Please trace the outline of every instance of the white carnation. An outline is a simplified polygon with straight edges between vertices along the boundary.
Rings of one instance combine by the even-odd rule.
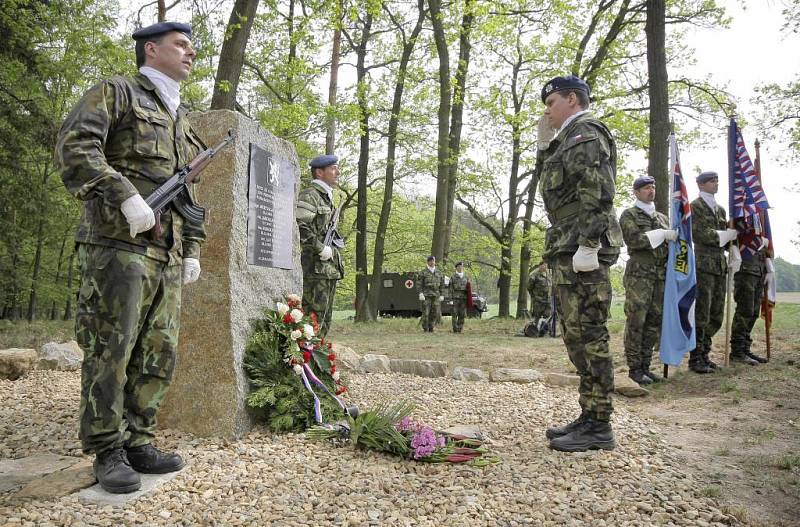
[[[301,301],[301,297],[295,294],[291,294],[287,296],[287,301],[295,303],[299,303]]]
[[[294,373],[299,376],[303,373],[303,367],[298,364],[294,364],[293,367]]]
[[[332,374],[333,381],[339,381],[340,377],[340,375],[338,371],[337,371]]]
[[[303,312],[297,309],[293,309],[290,313],[290,315],[294,322],[297,323],[301,321],[303,317]]]
[[[306,323],[303,327],[303,331],[305,336],[308,340],[315,336],[314,335],[314,330],[312,326]]]
[[[296,340],[302,336],[302,332],[299,330],[294,330],[290,333],[290,337],[292,340]]]
[[[283,303],[279,302],[276,305],[276,307],[277,311],[282,318],[289,310],[289,306]]]

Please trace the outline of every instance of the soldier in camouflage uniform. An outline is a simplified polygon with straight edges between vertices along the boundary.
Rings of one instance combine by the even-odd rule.
[[[469,279],[464,272],[463,266],[463,262],[457,262],[455,266],[456,271],[450,278],[449,286],[453,303],[452,322],[453,333],[462,333],[467,310],[469,287],[468,288]]]
[[[544,258],[553,271],[557,298],[557,308],[566,347],[580,378],[579,390],[582,413],[575,421],[564,426],[546,430],[551,448],[564,451],[582,451],[590,449],[613,449],[615,445],[613,431],[609,422],[613,410],[611,397],[614,387],[614,374],[606,323],[612,296],[609,267],[617,261],[622,243],[622,236],[613,206],[617,159],[614,139],[607,127],[589,114],[589,86],[582,80],[574,76],[554,78],[543,87],[541,96],[551,127],[559,130],[548,148],[540,180],[542,197],[551,225],[546,234]]]
[[[416,286],[421,304],[422,315],[421,320],[423,331],[428,332],[433,332],[440,306],[443,300],[444,276],[436,267],[436,260],[434,256],[427,257],[427,264],[426,268],[419,272],[417,277]]]
[[[689,368],[693,372],[703,374],[712,373],[718,365],[709,358],[713,337],[722,325],[725,305],[727,264],[725,254],[725,250],[736,237],[738,232],[734,229],[726,229],[726,214],[724,209],[717,204],[714,196],[718,189],[718,175],[710,171],[699,174],[696,179],[700,196],[691,203],[692,215],[692,234],[696,261],[697,291],[695,310],[696,338],[696,348],[690,351]],[[735,246],[731,250],[735,253],[730,261],[737,262],[738,250]]]
[[[624,340],[625,353],[630,378],[642,386],[663,380],[659,375],[649,370],[654,348],[659,339],[662,317],[664,289],[668,251],[667,241],[677,239],[677,232],[669,229],[669,220],[665,215],[655,210],[655,180],[649,176],[641,176],[634,181],[633,187],[636,200],[634,206],[623,211],[619,221],[630,258],[625,268],[624,283],[626,294],[624,310],[626,317]]]
[[[138,76],[110,78],[92,87],[70,112],[59,133],[54,158],[67,190],[85,203],[76,238],[81,277],[76,322],[76,338],[84,353],[81,385],[80,436],[84,453],[95,452],[94,472],[103,489],[116,493],[132,492],[140,487],[140,473],[162,473],[178,470],[185,465],[179,454],[161,452],[151,445],[156,429],[156,414],[173,375],[180,320],[181,287],[198,279],[200,246],[206,238],[203,224],[189,223],[171,206],[160,217],[164,235],[158,240],[146,233],[155,223],[154,213],[143,199],[205,148],[187,122],[185,109],[180,106],[179,82],[189,77],[194,56],[189,25],[165,22],[135,31]]]
[[[314,158],[310,163],[312,174],[312,184],[300,192],[296,209],[296,220],[299,228],[301,248],[301,261],[303,272],[303,292],[302,305],[304,312],[316,315],[319,326],[319,337],[325,337],[330,328],[337,281],[343,278],[344,271],[339,244],[324,245],[325,239],[336,209],[333,205],[333,188],[337,187],[339,178],[338,159],[336,155],[321,155]]]
[[[767,359],[751,352],[752,341],[751,332],[754,325],[759,316],[768,272],[774,267],[767,253],[769,240],[755,233],[752,227],[739,224],[738,227],[740,243],[760,248],[753,253],[743,250],[741,268],[734,274],[734,298],[736,305],[732,326],[730,342],[731,348],[730,361],[751,364],[766,363]]]
[[[551,281],[547,273],[547,264],[542,260],[530,273],[528,278],[527,289],[531,299],[529,314],[530,320],[516,336],[539,337],[544,336],[547,330],[546,320],[550,318],[552,313],[551,294]]]

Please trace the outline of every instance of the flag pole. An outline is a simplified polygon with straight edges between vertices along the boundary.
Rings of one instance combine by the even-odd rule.
[[[762,311],[764,315],[766,349],[766,357],[768,362],[771,357],[771,337],[770,333],[771,327],[772,313],[769,298],[769,285],[765,279],[762,303]],[[755,155],[754,166],[760,182],[761,180],[760,143],[756,138],[755,145]]]
[[[729,215],[728,228],[734,228],[734,222],[732,217],[734,208],[733,190],[734,184],[734,174],[736,139],[736,130],[735,115],[731,113],[728,134],[728,151],[729,173],[728,183],[729,203],[728,211]],[[730,271],[731,253],[729,248],[728,255],[728,259],[726,268],[725,322],[724,356],[723,361],[725,367],[729,367],[730,343],[730,313],[732,290],[733,286],[732,281],[732,274]],[[736,241],[738,244],[738,236]]]

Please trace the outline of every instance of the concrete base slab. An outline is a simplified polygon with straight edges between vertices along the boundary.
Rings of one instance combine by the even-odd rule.
[[[0,460],[0,493],[24,486],[31,481],[65,469],[81,461],[82,458],[49,454],[42,454],[16,459],[8,459]]]
[[[78,494],[79,501],[105,506],[109,505],[122,508],[144,496],[151,494],[159,487],[175,478],[179,474],[186,470],[189,467],[186,467],[180,471],[164,474],[141,474],[141,481],[142,484],[140,490],[131,493],[123,494],[113,494],[106,491],[98,484],[82,490]]]

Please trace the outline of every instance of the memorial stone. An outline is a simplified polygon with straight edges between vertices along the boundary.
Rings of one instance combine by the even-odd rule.
[[[253,424],[244,402],[249,390],[242,364],[245,346],[253,319],[259,318],[266,307],[274,307],[274,302],[291,293],[302,294],[302,272],[299,259],[299,236],[294,217],[294,205],[299,186],[299,165],[293,146],[260,128],[258,123],[236,112],[222,110],[189,115],[194,129],[207,145],[216,145],[231,129],[236,136],[234,144],[220,151],[202,175],[197,189],[198,203],[207,208],[207,240],[201,251],[201,274],[198,282],[184,287],[177,364],[172,385],[158,415],[160,426],[176,428],[203,436],[242,437]]]

